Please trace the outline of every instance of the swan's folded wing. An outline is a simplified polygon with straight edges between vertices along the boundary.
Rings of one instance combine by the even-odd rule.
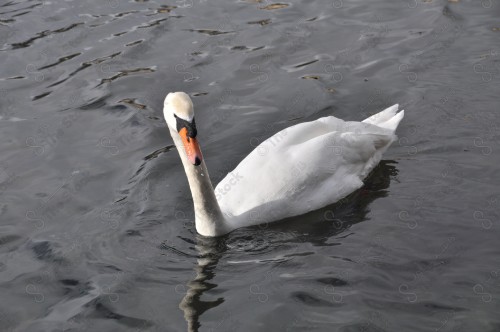
[[[362,179],[367,176],[370,171],[380,162],[382,155],[385,151],[395,139],[395,135],[390,133],[385,134],[379,133],[365,133],[347,132],[341,134],[341,143],[343,147],[342,156],[346,165],[356,166],[360,168],[356,170],[356,172],[361,180]]]
[[[349,152],[354,152],[359,155],[360,159],[366,159],[372,156],[377,150],[382,149],[392,142],[394,138],[394,135],[390,135],[367,133],[346,132],[340,135],[341,140],[339,143]]]
[[[319,208],[344,197],[362,185],[362,180],[380,160],[383,152],[393,140],[394,136],[390,131],[370,124],[355,122],[345,122],[330,116],[313,122],[300,124],[278,133],[264,142],[247,156],[231,173],[218,184],[215,190],[222,211],[232,217],[238,217],[247,226],[253,223],[254,216],[248,219],[248,214],[258,211],[260,216],[271,219],[292,216]]]

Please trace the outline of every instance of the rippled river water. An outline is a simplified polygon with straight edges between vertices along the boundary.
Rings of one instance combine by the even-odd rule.
[[[354,331],[500,331],[500,211],[499,172],[500,4],[499,0],[303,1],[282,2],[181,0],[177,1],[29,1],[3,0],[0,5],[0,331]],[[196,235],[190,191],[177,153],[162,117],[162,100],[168,91],[188,91],[195,104],[199,137],[214,185],[260,142],[284,127],[328,115],[358,121],[397,102],[407,111],[395,142],[363,187],[341,202],[286,222],[237,230],[221,238],[207,239]]]

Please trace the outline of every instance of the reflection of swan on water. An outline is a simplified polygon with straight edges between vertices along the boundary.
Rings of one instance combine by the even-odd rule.
[[[183,310],[185,319],[188,325],[188,331],[197,331],[200,326],[199,317],[206,311],[223,303],[224,299],[220,298],[214,301],[205,301],[201,300],[202,294],[218,285],[207,282],[215,276],[213,270],[216,267],[220,257],[225,250],[224,240],[219,238],[205,238],[201,236],[197,236],[197,243],[196,248],[198,252],[198,258],[195,270],[196,275],[193,280],[188,282],[186,293],[178,307]]]

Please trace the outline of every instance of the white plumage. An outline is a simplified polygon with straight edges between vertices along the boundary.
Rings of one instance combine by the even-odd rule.
[[[192,186],[203,187],[197,182],[204,181],[191,179],[190,184],[195,205],[196,227],[199,233],[210,236],[221,235],[237,228],[275,221],[309,212],[338,201],[363,185],[363,180],[379,162],[384,152],[396,138],[395,131],[405,112],[396,113],[399,105],[395,105],[366,119],[362,122],[346,121],[331,116],[289,127],[277,133],[259,145],[230,173],[215,187],[215,196],[206,192],[210,189],[197,189]],[[188,178],[208,176],[204,162],[199,169],[183,160],[184,165]],[[182,159],[184,155],[172,129],[170,128]],[[202,199],[194,196],[198,195],[206,196]],[[221,215],[216,212],[220,206]],[[166,119],[169,112],[165,111]]]
[[[396,115],[398,104],[362,122],[347,122],[331,116],[286,128],[265,141],[248,155],[235,169],[218,184],[215,190],[221,209],[230,225],[235,228],[268,222],[302,214],[338,201],[363,185],[362,181],[379,162],[384,152],[395,139],[394,131],[403,117],[403,111]]]

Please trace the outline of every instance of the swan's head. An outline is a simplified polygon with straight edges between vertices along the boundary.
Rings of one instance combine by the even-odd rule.
[[[172,135],[180,135],[186,155],[190,163],[196,166],[200,165],[202,161],[202,154],[196,138],[197,132],[194,116],[194,111],[192,102],[189,96],[183,92],[172,92],[167,95],[164,102],[164,117]]]

